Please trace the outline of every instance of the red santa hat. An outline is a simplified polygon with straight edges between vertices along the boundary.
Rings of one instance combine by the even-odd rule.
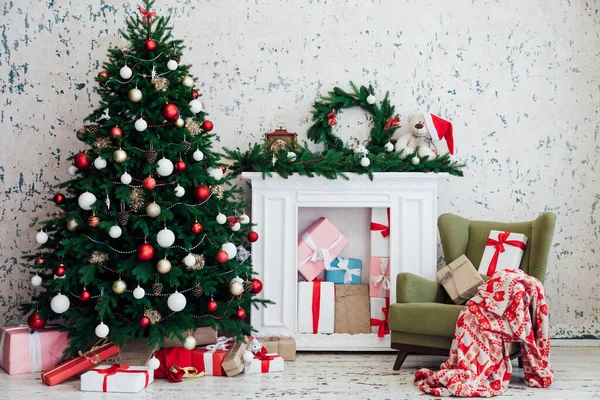
[[[433,114],[428,112],[424,112],[424,118],[426,126],[431,135],[434,142],[440,141],[443,139],[445,139],[450,154],[454,154],[454,144],[452,124],[450,121],[441,118]]]

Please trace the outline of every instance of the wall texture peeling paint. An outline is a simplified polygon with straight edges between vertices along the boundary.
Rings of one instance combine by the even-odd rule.
[[[546,283],[552,312],[551,324],[553,337],[600,336],[598,282],[599,278],[600,188],[598,181],[600,150],[600,18],[598,1],[377,0],[252,0],[158,0],[157,12],[172,15],[175,36],[184,39],[188,46],[184,61],[193,65],[193,71],[199,78],[204,103],[216,125],[220,146],[247,146],[282,121],[303,139],[310,120],[311,103],[335,84],[345,87],[350,79],[361,85],[371,83],[381,92],[387,89],[403,120],[423,106],[454,121],[459,158],[469,163],[465,178],[452,180],[440,191],[440,210],[479,219],[512,220],[530,219],[547,210],[558,214],[558,225]],[[109,45],[124,45],[117,32],[125,17],[136,12],[137,3],[112,0],[6,0],[0,3],[0,118],[2,141],[0,152],[0,236],[0,323],[20,321],[16,306],[32,294],[28,274],[20,259],[21,251],[33,249],[35,223],[55,210],[47,200],[57,182],[67,179],[67,155],[81,148],[73,133],[97,103],[93,82]],[[362,116],[348,112],[346,121],[364,121]],[[365,134],[349,128],[339,135]]]

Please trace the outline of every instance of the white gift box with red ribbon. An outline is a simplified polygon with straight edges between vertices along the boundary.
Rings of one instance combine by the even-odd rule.
[[[478,270],[479,274],[490,276],[503,269],[519,269],[520,265],[526,246],[528,238],[524,234],[491,230],[485,248]]]
[[[284,371],[284,359],[276,353],[267,353],[266,347],[262,347],[261,351],[254,354],[254,358],[250,362],[245,364],[244,373],[247,374],[265,373],[274,372],[279,372]]]
[[[297,332],[302,333],[334,333],[335,307],[335,287],[333,282],[326,282],[317,280],[312,282],[298,282],[298,305],[297,318],[298,328]]]
[[[135,393],[142,390],[154,381],[154,370],[146,366],[133,366],[115,364],[111,365],[100,365],[81,375],[80,382],[80,391]]]
[[[370,233],[371,257],[390,257],[390,212],[389,208],[372,208],[371,215]]]

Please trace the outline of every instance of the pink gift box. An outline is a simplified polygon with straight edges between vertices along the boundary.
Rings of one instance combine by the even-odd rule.
[[[322,217],[314,224],[299,238],[298,245],[298,267],[299,272],[309,283],[325,270],[325,265],[329,266],[331,262],[348,245],[348,241],[332,223],[326,218]]]
[[[59,332],[60,327],[52,328],[46,328],[36,331],[31,332],[28,327],[0,327],[0,366],[9,374],[18,374],[40,372],[44,372],[50,370],[56,366],[62,358],[64,350],[69,347],[68,332]]]
[[[389,262],[389,258],[385,257],[371,257],[369,266],[370,270],[369,289],[370,297],[378,297],[382,298],[389,297],[390,279]]]

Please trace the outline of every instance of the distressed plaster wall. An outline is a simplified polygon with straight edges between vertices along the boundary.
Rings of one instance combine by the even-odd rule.
[[[156,9],[161,15],[172,14],[175,35],[188,43],[185,61],[190,63],[201,84],[204,102],[217,126],[218,146],[248,146],[281,120],[304,139],[313,100],[335,85],[347,86],[348,79],[388,91],[403,118],[423,106],[454,121],[459,158],[468,163],[465,179],[452,179],[440,192],[440,212],[455,212],[473,218],[505,220],[531,219],[546,210],[558,213],[558,224],[546,282],[552,313],[552,333],[554,337],[600,336],[598,281],[600,190],[598,183],[600,74],[599,1],[443,0],[382,0],[378,1],[256,0],[158,0]],[[20,321],[15,307],[31,295],[29,277],[19,258],[22,251],[34,248],[33,233],[37,221],[55,210],[46,200],[56,182],[67,179],[67,154],[81,148],[73,132],[97,103],[92,84],[109,44],[124,44],[117,34],[126,16],[134,12],[138,2],[110,0],[5,0],[0,3],[0,123],[2,143],[0,150],[0,323]],[[356,112],[340,117],[342,126],[365,122]],[[339,134],[367,135],[353,127]]]

